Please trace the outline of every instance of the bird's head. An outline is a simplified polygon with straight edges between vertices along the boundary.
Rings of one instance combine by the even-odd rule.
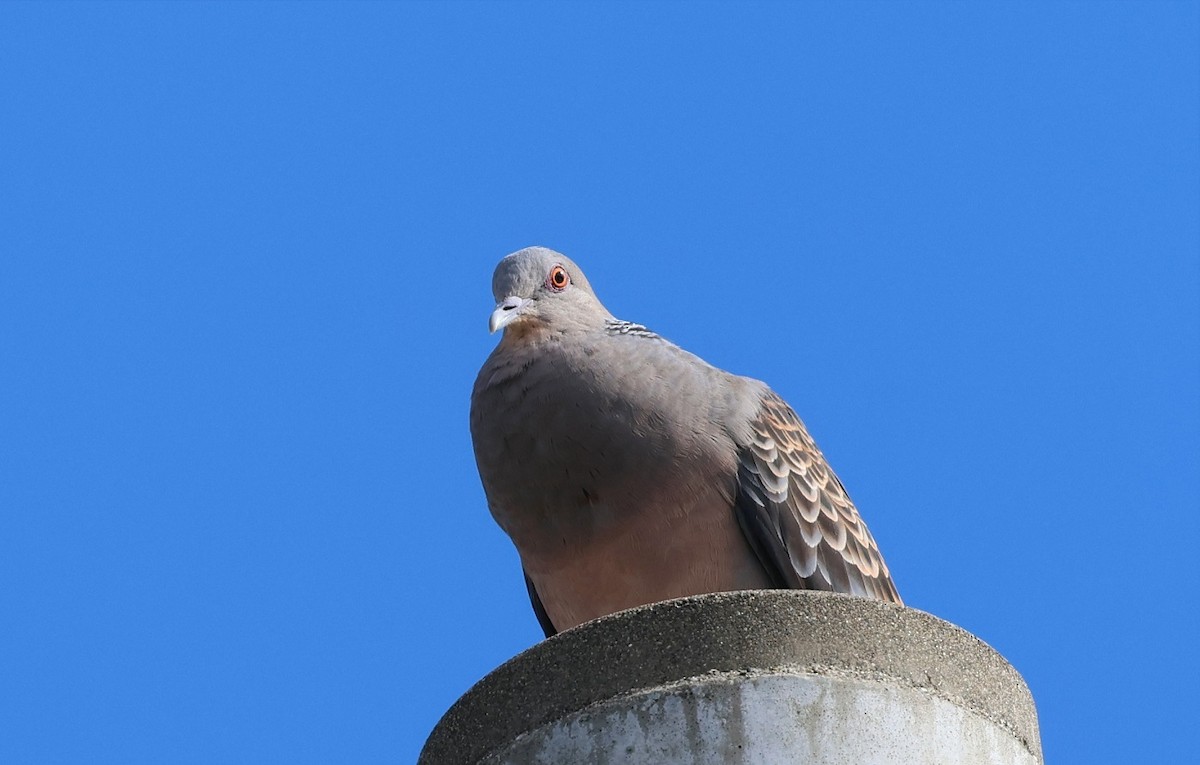
[[[527,330],[538,327],[561,330],[599,326],[611,315],[598,300],[584,274],[575,263],[561,254],[543,247],[531,247],[509,254],[498,263],[493,278],[493,291],[497,304],[489,320],[491,333],[503,328]]]

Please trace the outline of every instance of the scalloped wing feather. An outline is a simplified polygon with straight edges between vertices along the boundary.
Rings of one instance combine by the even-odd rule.
[[[736,510],[743,532],[776,586],[784,588],[825,590],[902,603],[878,548],[855,506],[794,411],[775,393],[767,390],[747,443],[740,444]]]

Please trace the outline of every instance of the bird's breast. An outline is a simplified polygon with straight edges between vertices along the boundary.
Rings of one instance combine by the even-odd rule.
[[[679,476],[728,473],[731,485],[735,466],[721,464],[728,454],[701,425],[710,414],[703,408],[704,392],[696,389],[696,381],[681,381],[669,366],[629,370],[605,363],[602,353],[577,353],[568,358],[549,349],[522,357],[516,353],[492,360],[481,371],[472,405],[472,426],[478,466],[493,515],[523,553],[548,547],[579,548],[615,533],[636,514],[669,495],[681,506],[695,489],[681,484]]]

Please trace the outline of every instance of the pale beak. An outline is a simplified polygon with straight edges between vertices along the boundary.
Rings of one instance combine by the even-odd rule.
[[[527,301],[517,296],[508,296],[501,301],[491,315],[489,321],[489,332],[493,333],[502,328],[517,318],[521,313],[521,309]]]

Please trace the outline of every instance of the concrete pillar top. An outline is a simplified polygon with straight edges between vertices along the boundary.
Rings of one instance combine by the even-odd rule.
[[[714,673],[755,674],[789,672],[856,678],[919,690],[961,706],[1011,732],[1039,763],[1042,758],[1036,712],[1031,694],[1017,671],[990,646],[958,627],[921,611],[882,602],[814,591],[762,590],[694,596],[640,607],[592,621],[533,646],[481,679],[450,708],[433,730],[420,757],[421,765],[473,764],[521,734],[601,701]]]

